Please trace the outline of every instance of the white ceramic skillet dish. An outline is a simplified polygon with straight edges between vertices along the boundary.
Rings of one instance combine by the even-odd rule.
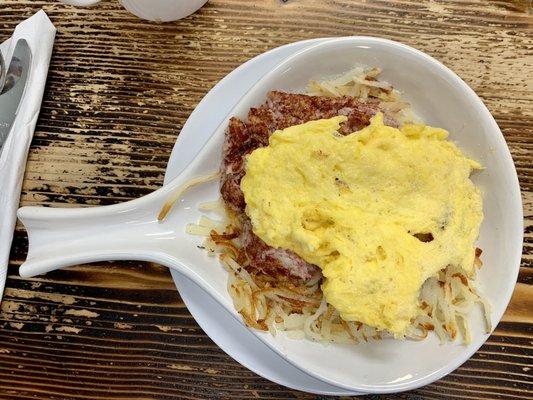
[[[494,324],[500,319],[510,298],[517,276],[522,246],[522,210],[518,183],[511,157],[502,135],[489,112],[471,89],[452,72],[432,58],[407,46],[381,39],[359,37],[336,39],[312,46],[290,57],[260,80],[242,99],[231,114],[243,118],[250,107],[262,103],[268,90],[302,91],[310,79],[321,79],[344,72],[357,63],[381,67],[384,78],[404,93],[404,97],[429,124],[445,128],[452,132],[451,138],[468,154],[487,167],[473,178],[483,192],[485,219],[480,232],[479,246],[484,250],[484,266],[479,275],[480,286],[493,307],[491,317]],[[174,182],[145,198],[114,206],[81,210],[45,210],[37,208],[24,208],[19,211],[19,216],[28,229],[30,241],[28,259],[21,269],[21,275],[27,276],[78,263],[108,259],[144,259],[157,262],[179,270],[195,281],[237,317],[225,288],[225,273],[215,260],[209,258],[195,247],[199,242],[183,233],[184,224],[200,217],[194,207],[201,201],[217,198],[218,183],[191,190],[183,197],[164,224],[154,221],[154,213],[171,191]],[[388,393],[411,389],[430,383],[451,371],[469,358],[487,338],[480,313],[473,313],[470,319],[472,330],[472,343],[468,346],[452,343],[442,345],[433,337],[421,342],[386,340],[354,346],[340,345],[325,346],[304,340],[291,340],[280,334],[274,337],[260,331],[255,334],[280,355],[306,373],[327,383],[349,391],[372,393]],[[213,171],[220,159],[219,151],[225,126],[222,126],[182,176],[183,180]]]

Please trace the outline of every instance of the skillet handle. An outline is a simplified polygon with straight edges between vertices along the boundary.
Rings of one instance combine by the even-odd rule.
[[[220,164],[220,150],[224,137],[223,133],[214,135],[187,168],[177,177],[167,185],[148,195],[135,200],[110,206],[82,208],[59,208],[23,207],[19,209],[17,215],[25,226],[28,233],[29,243],[27,258],[18,271],[22,277],[30,277],[76,264],[109,260],[137,260],[159,262],[191,276],[195,273],[181,262],[180,252],[187,253],[191,244],[183,240],[176,240],[184,235],[184,225],[195,220],[188,214],[191,207],[167,207],[169,199],[181,199],[181,190],[196,183],[206,182],[217,177],[218,172],[205,175],[205,171],[218,171]],[[194,205],[198,205],[202,199],[190,198]]]
[[[73,265],[108,260],[151,260],[150,254],[155,250],[151,241],[146,239],[146,235],[155,234],[163,228],[157,221],[156,200],[153,207],[140,207],[139,203],[146,202],[146,198],[110,206],[85,208],[61,208],[23,207],[18,210],[18,217],[26,227],[29,243],[27,258],[18,271],[22,277],[30,277]]]

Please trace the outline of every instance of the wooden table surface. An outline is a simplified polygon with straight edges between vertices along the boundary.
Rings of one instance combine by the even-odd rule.
[[[145,195],[161,186],[169,154],[185,120],[208,90],[227,73],[253,56],[286,43],[308,38],[348,35],[372,35],[401,41],[427,52],[454,70],[482,97],[504,133],[517,167],[522,188],[526,229],[523,260],[514,296],[505,316],[485,345],[464,365],[442,380],[413,392],[368,398],[399,399],[440,398],[489,399],[532,398],[533,246],[533,43],[531,1],[448,0],[444,1],[399,0],[286,0],[212,0],[195,15],[175,23],[155,24],[139,20],[120,7],[117,1],[108,0],[91,9],[76,9],[54,1],[0,0],[0,41],[8,38],[17,23],[43,7],[58,30],[42,107],[29,157],[21,201],[21,205],[82,206],[113,204]],[[27,238],[20,224],[15,232],[8,278],[0,315],[0,399],[203,399],[226,398],[303,399],[324,398],[285,389],[256,375],[229,358],[202,331],[185,308],[166,268],[142,262],[111,262],[78,266],[31,279],[21,279],[16,271],[26,255]]]

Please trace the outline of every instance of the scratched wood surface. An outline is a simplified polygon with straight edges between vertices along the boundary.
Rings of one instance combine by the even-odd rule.
[[[111,204],[143,196],[161,186],[169,154],[185,120],[206,92],[227,73],[253,56],[283,44],[307,38],[347,35],[373,35],[398,40],[423,50],[451,67],[482,97],[502,128],[516,163],[522,189],[526,229],[523,260],[518,283],[506,315],[489,341],[464,365],[444,379],[413,392],[370,398],[417,399],[421,398],[508,399],[532,398],[533,246],[533,53],[531,1],[446,0],[442,1],[398,0],[391,1],[309,0],[211,0],[199,13],[176,23],[156,24],[140,21],[111,0],[91,9],[77,9],[51,1],[0,0],[0,41],[8,37],[18,22],[43,7],[58,29],[45,95],[30,153],[21,201],[22,205],[83,206]],[[209,399],[220,398],[311,399],[319,397],[292,391],[260,378],[228,357],[203,333],[184,306],[165,267],[137,262],[118,262],[79,266],[32,279],[21,279],[16,272],[26,254],[27,242],[23,227],[17,226],[0,318],[0,398],[85,399]]]

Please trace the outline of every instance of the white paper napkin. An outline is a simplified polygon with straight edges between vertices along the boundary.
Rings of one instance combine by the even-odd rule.
[[[41,10],[18,25],[11,38],[0,44],[0,48],[8,66],[15,46],[19,39],[25,39],[31,50],[31,66],[26,87],[15,122],[0,154],[0,300],[3,293],[7,271],[10,250],[16,219],[16,211],[18,206],[28,151],[32,139],[40,108],[43,94],[56,30],[45,12]]]

